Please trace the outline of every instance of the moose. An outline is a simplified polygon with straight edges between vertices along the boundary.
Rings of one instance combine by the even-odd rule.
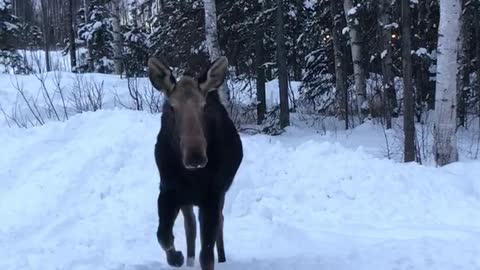
[[[177,81],[170,68],[156,57],[151,57],[148,62],[148,75],[153,87],[164,93],[166,98],[162,108],[161,125],[155,146],[155,160],[160,176],[160,190],[158,200],[158,209],[159,223],[157,233],[157,238],[166,255],[168,264],[177,268],[184,264],[184,255],[175,249],[173,231],[174,222],[180,210],[184,217],[187,246],[187,266],[193,266],[195,257],[196,222],[192,206],[199,206],[200,240],[201,238],[200,264],[202,270],[214,270],[214,247],[216,243],[219,262],[226,262],[223,239],[223,209],[225,196],[232,183],[243,158],[243,152],[241,140],[236,128],[221,100],[219,92],[227,74],[228,62],[226,57],[221,57],[214,61],[203,75],[198,78],[185,74]]]

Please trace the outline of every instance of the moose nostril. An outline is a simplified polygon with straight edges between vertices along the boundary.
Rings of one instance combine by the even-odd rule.
[[[202,155],[191,155],[184,160],[184,164],[185,168],[193,170],[194,169],[200,169],[205,167],[208,161],[208,159]]]

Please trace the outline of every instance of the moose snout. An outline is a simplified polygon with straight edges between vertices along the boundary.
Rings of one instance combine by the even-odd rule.
[[[195,152],[187,154],[183,160],[184,166],[186,169],[191,170],[200,169],[205,167],[208,162],[208,159],[205,154],[204,154],[199,151],[195,151]]]
[[[206,167],[208,161],[207,154],[207,143],[202,136],[186,136],[181,139],[182,157],[183,165],[186,169],[191,170],[201,169]]]
[[[181,143],[182,157],[183,164],[186,169],[191,170],[199,169],[204,168],[207,164],[208,160],[206,152],[207,146],[206,139],[202,136],[182,136],[180,143]]]

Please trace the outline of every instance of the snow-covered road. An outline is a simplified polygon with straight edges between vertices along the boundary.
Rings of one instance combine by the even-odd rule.
[[[317,269],[394,270],[455,269],[480,270],[480,162],[462,162],[439,168],[397,163],[375,157],[366,151],[350,149],[312,134],[308,136],[288,132],[278,137],[243,135],[245,158],[232,188],[228,193],[225,211],[225,238],[228,263],[217,269]],[[159,179],[153,157],[153,147],[159,127],[159,115],[123,110],[107,110],[77,115],[64,123],[51,122],[44,126],[30,129],[0,128],[0,269],[66,269],[133,269],[140,270],[169,269],[155,236],[157,222],[156,205]],[[175,227],[176,245],[185,251],[182,219],[180,215]]]

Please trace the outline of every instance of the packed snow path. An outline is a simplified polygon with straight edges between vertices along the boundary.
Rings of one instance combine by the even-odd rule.
[[[426,167],[414,164],[402,164],[376,158],[362,150],[348,149],[339,144],[316,140],[314,135],[304,137],[286,133],[279,137],[242,135],[245,157],[233,186],[227,196],[225,211],[225,240],[228,264],[217,265],[217,269],[335,269],[370,270],[455,269],[480,270],[480,162],[457,163],[443,168]],[[0,269],[69,269],[158,270],[169,269],[155,236],[157,222],[156,203],[159,179],[153,156],[153,148],[160,123],[159,115],[123,110],[79,114],[64,123],[53,122],[41,127],[29,129],[0,128]],[[183,252],[186,248],[181,214],[175,226],[176,244]]]

